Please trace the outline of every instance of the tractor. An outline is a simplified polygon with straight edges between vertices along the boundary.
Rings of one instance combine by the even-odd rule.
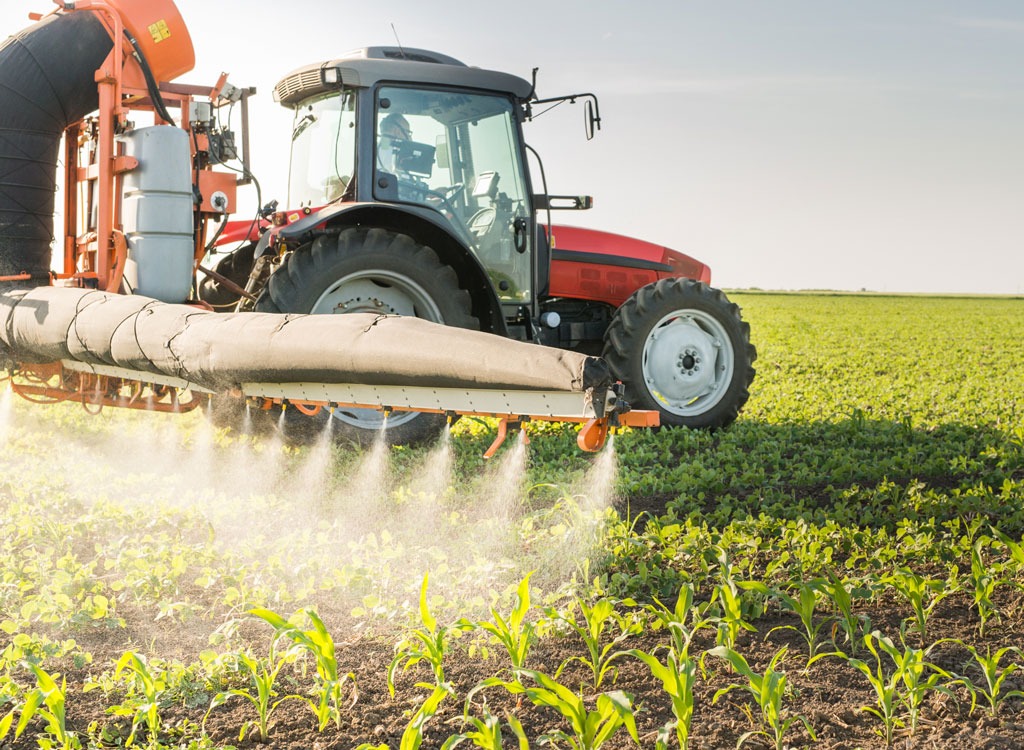
[[[285,76],[274,88],[275,101],[294,111],[287,210],[268,203],[259,222],[228,222],[216,244],[215,268],[199,286],[199,297],[218,310],[282,313],[400,315],[604,357],[632,407],[660,411],[661,424],[715,429],[732,423],[747,400],[756,353],[738,306],[710,284],[710,268],[680,251],[613,234],[553,224],[552,211],[590,209],[590,196],[548,194],[540,157],[526,143],[522,132],[538,105],[582,101],[588,139],[600,128],[599,102],[592,93],[542,99],[536,96],[536,81],[474,67],[437,52],[399,47],[368,47],[332,61],[307,65]],[[299,433],[310,420],[335,418],[336,434],[366,443],[383,428],[390,443],[416,443],[437,434],[444,415],[342,407],[314,417],[292,412],[288,420]],[[528,167],[527,153],[534,155],[541,178],[539,191]]]

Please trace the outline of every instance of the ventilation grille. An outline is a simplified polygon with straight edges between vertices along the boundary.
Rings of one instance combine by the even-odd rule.
[[[305,70],[289,76],[280,81],[275,88],[275,100],[286,104],[303,97],[312,90],[324,88],[321,82],[319,67],[309,70]]]

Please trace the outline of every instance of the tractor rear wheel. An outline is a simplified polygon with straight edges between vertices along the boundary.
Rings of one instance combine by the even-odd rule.
[[[434,250],[405,234],[380,228],[352,227],[335,234],[320,236],[309,245],[296,250],[287,257],[282,267],[272,274],[255,307],[257,312],[331,314],[366,313],[409,315],[460,328],[479,329],[479,321],[471,314],[471,297],[461,286],[455,271],[441,262]],[[396,412],[386,417],[379,409],[334,409],[336,435],[364,444],[372,443],[383,427],[386,440],[392,444],[418,443],[435,437],[444,426],[445,416],[412,412]],[[329,416],[306,417],[289,410],[289,433],[298,438],[314,434]]]
[[[636,291],[617,311],[605,335],[604,355],[614,376],[624,382],[626,399],[636,408],[660,410],[662,424],[700,428],[719,428],[732,423],[749,397],[749,386],[754,376],[755,349],[749,342],[749,325],[741,319],[739,307],[727,299],[724,293],[694,280],[671,277],[652,283]]]

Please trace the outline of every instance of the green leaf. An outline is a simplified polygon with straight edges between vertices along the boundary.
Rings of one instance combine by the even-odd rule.
[[[427,591],[429,574],[425,574],[422,582],[419,600],[419,608],[421,621],[428,631],[435,633],[437,628],[437,624],[436,620],[430,612],[427,600]]]
[[[15,731],[15,739],[19,738],[30,722],[43,702],[45,697],[42,691],[38,689],[29,693],[24,704],[22,705],[20,718]]]

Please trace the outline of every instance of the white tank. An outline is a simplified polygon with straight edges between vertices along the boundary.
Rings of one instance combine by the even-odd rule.
[[[122,222],[128,245],[128,257],[124,277],[132,292],[168,303],[181,303],[189,297],[192,285],[194,241],[193,236],[193,200],[191,170],[191,155],[187,133],[181,129],[167,124],[136,129],[118,138],[125,144],[124,153],[138,160],[138,167],[124,174],[122,209]]]

